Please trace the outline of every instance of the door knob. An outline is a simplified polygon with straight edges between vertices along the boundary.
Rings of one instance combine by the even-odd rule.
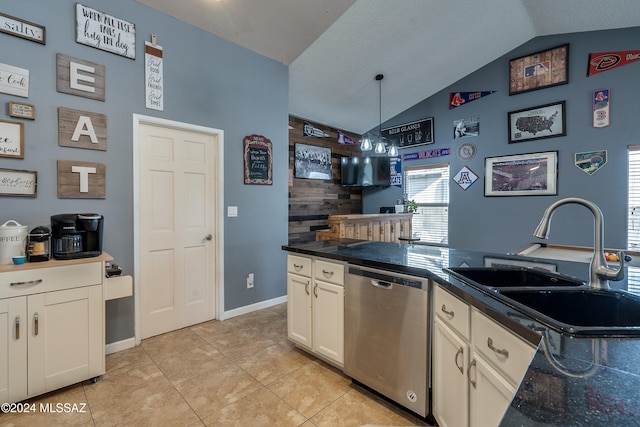
[[[212,240],[212,236],[211,234],[207,234],[204,239],[208,241],[211,241]]]

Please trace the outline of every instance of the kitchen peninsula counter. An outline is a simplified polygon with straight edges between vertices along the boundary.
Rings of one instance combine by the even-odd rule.
[[[547,267],[560,273],[586,280],[589,276],[589,265],[583,263],[468,251],[440,247],[342,239],[316,242],[281,247],[288,252],[314,256],[428,278],[432,280],[534,345],[538,349],[502,422],[501,426],[538,426],[542,425],[575,426],[597,425],[640,426],[640,364],[636,362],[640,351],[640,338],[579,338],[551,330],[547,332],[547,346],[541,345],[541,325],[526,314],[509,306],[489,294],[468,286],[445,273],[442,268],[463,266],[474,267],[509,265]],[[640,281],[640,268],[626,267],[625,281],[610,283],[612,288],[623,289],[634,286]],[[595,360],[594,353],[600,355]]]

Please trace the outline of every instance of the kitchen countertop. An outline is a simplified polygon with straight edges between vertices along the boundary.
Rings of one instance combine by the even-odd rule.
[[[443,272],[442,268],[463,266],[476,267],[506,265],[533,266],[545,268],[585,280],[589,278],[589,265],[584,263],[459,250],[441,247],[343,239],[334,241],[320,241],[281,247],[289,252],[322,257],[431,279],[538,347],[537,351],[502,422],[501,426],[640,426],[640,338],[581,338],[548,329],[525,314],[507,305],[489,294],[468,286]],[[625,281],[609,282],[612,289],[640,289],[640,268],[626,267]],[[547,345],[541,345],[541,329],[547,329]]]

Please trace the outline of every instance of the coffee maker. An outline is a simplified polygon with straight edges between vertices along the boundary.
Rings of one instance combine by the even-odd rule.
[[[52,253],[54,258],[59,260],[95,257],[101,255],[102,251],[102,247],[103,225],[104,219],[102,215],[93,213],[83,213],[81,214],[60,214],[51,216],[52,240]]]

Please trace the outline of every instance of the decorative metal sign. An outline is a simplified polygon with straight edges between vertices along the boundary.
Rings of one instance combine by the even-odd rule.
[[[583,171],[589,175],[593,175],[607,163],[607,150],[601,150],[597,151],[593,151],[587,152],[575,153],[575,165]]]
[[[476,174],[465,165],[453,178],[454,182],[455,182],[464,190],[471,186],[478,178]]]
[[[434,122],[433,118],[427,118],[421,120],[392,127],[381,130],[382,136],[389,144],[394,144],[399,148],[407,148],[405,147],[434,143]]]
[[[76,2],[76,42],[82,44],[132,59],[135,59],[135,24],[126,21],[85,6]]]
[[[600,89],[593,92],[593,128],[602,128],[608,126],[610,121],[610,115],[609,111],[610,107],[610,89]]]

